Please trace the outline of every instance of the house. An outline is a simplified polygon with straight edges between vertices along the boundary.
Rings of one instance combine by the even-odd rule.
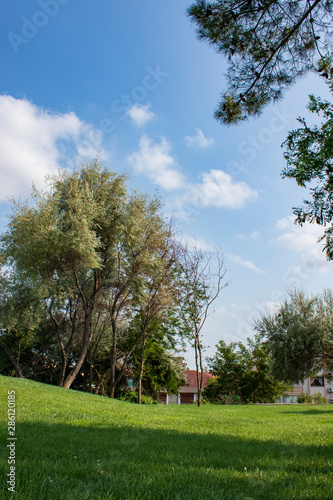
[[[303,382],[294,383],[292,391],[285,393],[282,397],[278,402],[281,403],[293,403],[297,402],[297,398],[299,395],[306,394],[312,396],[316,393],[320,393],[326,398],[328,403],[333,403],[333,381],[329,382],[323,373],[318,375],[318,376],[306,378]]]
[[[197,374],[196,370],[191,370],[185,369],[184,374],[187,384],[183,386],[179,387],[177,395],[171,395],[164,391],[159,392],[159,402],[161,403],[168,404],[172,403],[179,404],[190,404],[196,402],[198,398],[198,393]],[[203,390],[207,385],[208,380],[214,376],[207,372],[203,372]],[[199,376],[202,375],[200,371]]]

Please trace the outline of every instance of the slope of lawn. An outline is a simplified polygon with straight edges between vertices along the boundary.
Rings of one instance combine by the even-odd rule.
[[[0,497],[20,500],[171,499],[201,500],[206,499],[264,500],[281,499],[333,499],[332,467],[333,463],[333,405],[243,406],[205,406],[198,408],[192,405],[148,405],[140,406],[24,380],[0,376],[1,412],[1,482]],[[7,390],[16,390],[16,493],[7,492],[8,457],[7,398]]]

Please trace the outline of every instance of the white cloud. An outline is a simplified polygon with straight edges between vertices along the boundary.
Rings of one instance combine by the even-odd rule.
[[[280,306],[275,300],[267,299],[259,303],[255,301],[251,304],[231,304],[228,309],[229,313],[228,317],[225,322],[226,326],[226,330],[229,329],[228,342],[241,340],[242,342],[246,341],[248,337],[253,338],[254,334],[254,322],[261,318],[262,314],[273,314],[277,312]]]
[[[284,231],[285,232],[274,240],[288,250],[294,250],[297,252],[311,251],[318,247],[318,238],[322,235],[324,231],[323,227],[316,224],[305,223],[302,227],[294,223],[294,217],[290,216],[277,221],[276,227]]]
[[[251,233],[249,238],[252,239],[257,239],[260,235],[259,231],[256,230]]]
[[[231,254],[227,254],[227,259],[231,261],[239,264],[242,266],[254,271],[259,274],[266,274],[266,272],[260,269],[256,266],[250,261],[243,259],[242,257]]]
[[[181,233],[177,238],[178,241],[185,245],[186,245],[191,248],[195,248],[199,250],[204,251],[210,252],[214,250],[214,245],[208,242],[203,238],[197,238],[193,236],[184,234]]]
[[[202,182],[190,185],[184,198],[184,201],[203,206],[211,206],[231,208],[242,208],[247,201],[254,201],[257,197],[257,192],[251,188],[244,182],[235,182],[230,174],[220,170],[212,170],[208,173],[202,173]]]
[[[56,114],[37,106],[25,99],[16,99],[8,95],[0,95],[0,147],[1,151],[0,164],[0,201],[5,201],[8,197],[26,195],[31,189],[32,181],[39,188],[44,187],[44,177],[57,171],[69,148],[74,148],[74,154],[92,158],[103,152],[101,146],[102,137],[100,132],[94,130],[92,126],[81,121],[74,113]]]
[[[254,311],[253,306],[246,304],[239,305],[239,304],[232,303],[231,305],[232,317],[236,318],[240,315],[247,317],[251,317]]]
[[[139,150],[127,157],[127,161],[133,168],[136,173],[145,174],[161,187],[167,190],[181,189],[184,184],[184,179],[183,175],[179,170],[173,157],[169,154],[170,150],[170,145],[166,139],[162,138],[160,143],[152,143],[151,139],[145,135],[140,138]]]
[[[256,230],[251,233],[251,234],[247,236],[242,234],[236,234],[236,239],[240,241],[249,240],[256,240],[260,235],[259,231]]]
[[[149,121],[155,117],[155,114],[148,108],[150,108],[150,104],[149,103],[146,105],[136,104],[127,110],[127,113],[133,121],[136,126],[140,128],[141,127],[142,127]]]
[[[202,238],[197,238],[186,234],[182,234],[178,237],[178,241],[184,244],[189,246],[191,248],[196,248],[199,250],[210,252],[214,251],[215,247],[214,244]],[[246,260],[239,256],[232,254],[226,254],[227,261],[234,262],[255,272],[259,274],[267,274],[266,272],[260,269],[254,264],[250,261]]]
[[[203,130],[197,129],[197,134],[194,136],[187,136],[186,135],[185,140],[188,146],[197,146],[202,148],[206,148],[210,146],[215,142],[213,138],[206,138],[202,131]]]
[[[170,153],[170,145],[166,138],[162,138],[160,142],[155,143],[145,134],[140,138],[139,149],[127,157],[127,161],[132,167],[135,173],[147,175],[153,182],[167,190],[182,190],[175,203],[179,210],[185,205],[194,206],[202,206],[206,207],[210,206],[232,208],[242,208],[246,202],[256,200],[258,193],[250,187],[244,182],[238,182],[234,181],[231,175],[221,170],[212,170],[201,175],[202,179],[202,183],[191,183],[185,184],[185,178],[175,160]],[[254,238],[258,235],[255,231],[252,236]]]
[[[289,216],[282,219],[278,220],[276,225],[277,229],[283,231],[281,235],[270,240],[269,244],[277,244],[288,250],[294,251],[299,254],[299,263],[289,268],[287,274],[303,277],[315,272],[320,273],[325,273],[333,270],[332,262],[327,261],[323,248],[324,242],[318,242],[318,238],[323,235],[324,229],[321,225],[306,223],[303,226],[295,225],[293,216]]]
[[[285,231],[281,235],[271,241],[281,244],[285,248],[299,252],[311,251],[318,248],[318,238],[322,235],[324,230],[323,227],[316,224],[305,223],[302,227],[294,223],[294,217],[290,216],[278,220],[276,225],[277,229]]]

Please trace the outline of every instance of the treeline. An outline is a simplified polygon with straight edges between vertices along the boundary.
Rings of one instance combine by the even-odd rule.
[[[162,216],[160,199],[128,190],[125,176],[101,167],[97,161],[70,171],[63,171],[49,179],[46,192],[33,191],[33,203],[14,202],[7,230],[1,237],[0,316],[0,369],[3,374],[14,374],[68,388],[81,389],[114,397],[119,396],[127,385],[127,379],[136,379],[140,398],[143,389],[146,394],[155,395],[162,388],[174,393],[184,380],[181,359],[174,355],[185,341],[194,337],[190,326],[201,322],[195,307],[189,308],[183,298],[196,297],[195,303],[201,305],[210,300],[210,286],[200,282],[200,269],[206,269],[212,257],[180,243],[174,232],[173,224]],[[194,270],[188,266],[196,265],[197,282],[188,281]]]
[[[51,384],[118,397],[128,390],[128,382],[132,380],[140,403],[142,394],[156,398],[161,389],[175,394],[179,386],[185,384],[182,358],[176,355],[188,342],[193,346],[198,377],[198,404],[201,404],[203,362],[202,329],[214,301],[226,285],[223,255],[220,247],[211,252],[204,252],[180,241],[172,222],[164,218],[160,200],[128,189],[126,177],[94,163],[49,177],[46,192],[34,190],[32,202],[14,202],[7,230],[1,237],[0,258],[0,374],[24,377]],[[233,397],[243,402],[273,401],[286,390],[285,382],[290,383],[320,371],[332,372],[333,299],[331,290],[312,298],[300,291],[292,291],[273,315],[264,314],[254,325],[257,335],[249,344],[219,342],[215,356],[208,360],[208,366],[214,377],[203,396],[213,402],[223,402],[224,398]]]

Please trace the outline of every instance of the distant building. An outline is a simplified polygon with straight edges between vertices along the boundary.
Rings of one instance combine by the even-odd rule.
[[[293,403],[297,402],[297,397],[303,394],[307,394],[311,396],[319,392],[323,396],[326,398],[329,403],[333,403],[333,381],[329,382],[326,377],[322,374],[321,374],[312,378],[310,377],[306,379],[302,382],[294,383],[292,391],[285,393],[282,397],[278,402],[283,403]]]
[[[179,404],[190,404],[196,402],[198,398],[198,393],[197,374],[196,370],[190,370],[186,369],[184,373],[187,383],[186,385],[180,387],[177,395],[171,395],[164,391],[159,392],[159,402],[161,403],[168,404],[172,403]],[[214,376],[207,372],[203,372],[203,390],[207,385],[208,380]],[[199,377],[201,374],[199,372]]]

